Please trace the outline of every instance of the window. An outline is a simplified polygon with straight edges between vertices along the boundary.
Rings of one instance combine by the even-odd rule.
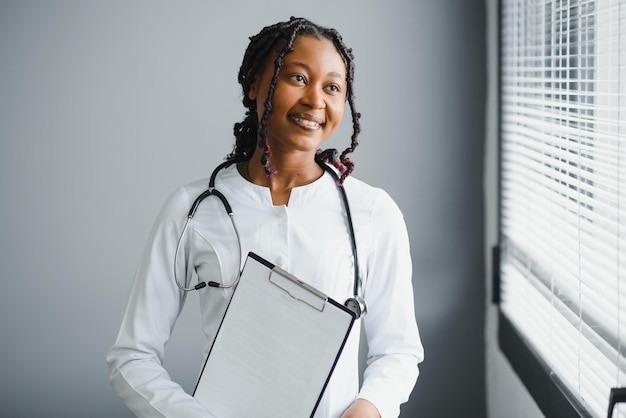
[[[501,317],[500,342],[506,355],[513,359],[519,344],[506,340],[515,335],[533,360],[575,414],[596,417],[606,417],[610,388],[626,386],[626,0],[500,0],[500,303]],[[543,390],[528,387],[547,417],[556,400],[540,400]]]

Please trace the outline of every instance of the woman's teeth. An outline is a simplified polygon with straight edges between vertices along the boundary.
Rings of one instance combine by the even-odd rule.
[[[306,119],[299,118],[295,117],[291,118],[296,122],[300,124],[304,125],[308,127],[315,128],[320,126],[320,124],[316,122]]]

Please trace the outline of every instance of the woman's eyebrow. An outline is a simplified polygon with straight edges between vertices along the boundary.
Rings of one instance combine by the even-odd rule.
[[[311,71],[311,67],[307,64],[302,62],[294,61],[293,62],[285,63],[283,64],[283,68],[289,67],[293,66],[300,67],[309,72]],[[334,71],[329,71],[328,75],[334,78],[344,79],[346,77],[345,76],[338,72]]]

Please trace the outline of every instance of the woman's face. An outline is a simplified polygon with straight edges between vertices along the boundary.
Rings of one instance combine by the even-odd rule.
[[[324,38],[319,39],[309,36],[298,36],[294,42],[292,52],[285,55],[272,100],[272,112],[269,116],[267,140],[271,147],[272,153],[313,152],[332,135],[342,120],[346,97],[346,67],[341,56],[332,42]],[[278,54],[274,53],[267,58],[265,66],[261,74],[257,76],[248,94],[251,100],[256,100],[257,112],[260,120],[263,114],[270,84],[274,70],[274,59]]]

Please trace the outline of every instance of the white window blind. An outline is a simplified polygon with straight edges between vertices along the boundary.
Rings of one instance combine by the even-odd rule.
[[[570,393],[592,416],[606,417],[610,388],[626,386],[626,0],[501,0],[501,310]]]

